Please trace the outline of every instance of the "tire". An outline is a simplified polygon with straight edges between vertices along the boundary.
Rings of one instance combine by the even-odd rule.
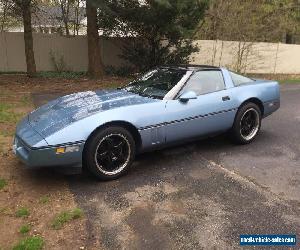
[[[233,141],[237,144],[248,144],[252,142],[257,136],[260,130],[261,126],[261,122],[262,116],[260,108],[255,104],[250,102],[249,102],[240,107],[236,115],[232,129],[230,134]]]
[[[107,181],[116,179],[127,173],[131,166],[135,158],[136,147],[134,138],[129,131],[122,127],[116,126],[111,126],[99,130],[95,132],[87,142],[83,155],[83,164],[87,171],[97,178],[101,180]]]

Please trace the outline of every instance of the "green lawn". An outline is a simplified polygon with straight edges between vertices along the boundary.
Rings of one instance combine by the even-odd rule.
[[[279,80],[280,84],[300,84],[300,79],[287,79],[285,80]]]
[[[21,118],[21,115],[17,113],[14,112],[13,109],[14,108],[13,105],[5,103],[0,103],[0,122],[4,122],[15,123]]]

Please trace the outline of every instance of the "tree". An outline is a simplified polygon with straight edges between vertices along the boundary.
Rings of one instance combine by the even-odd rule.
[[[44,6],[47,11],[47,8],[51,9],[52,6],[55,9],[59,8],[60,11],[53,11],[52,16],[51,14],[51,19],[55,20],[56,19],[59,23],[63,23],[62,24],[59,30],[55,31],[55,30],[51,32],[58,32],[67,36],[69,36],[74,35],[74,36],[79,34],[79,29],[81,25],[80,21],[81,21],[85,13],[84,14],[84,9],[85,1],[83,0],[37,0],[39,4],[40,13],[41,11],[42,13]]]
[[[211,0],[211,3],[205,15],[204,23],[199,32],[197,37],[200,39],[237,41],[260,42],[278,42],[282,40],[286,33],[295,34],[297,31],[297,26],[295,22],[297,14],[297,12],[299,17],[299,9],[295,8],[297,0],[246,0],[242,1],[238,0]]]
[[[13,10],[13,2],[10,0],[0,0],[0,32],[7,31],[10,27],[14,27],[18,26],[21,22],[19,16],[16,16]]]
[[[104,67],[102,62],[101,55],[99,40],[98,26],[97,17],[97,9],[94,4],[95,3],[91,0],[87,0],[86,3],[87,25],[88,48],[88,75],[93,78],[99,78],[104,76]]]
[[[15,4],[15,8],[17,12],[21,13],[23,19],[24,31],[25,52],[26,59],[27,71],[28,76],[33,77],[35,76],[36,72],[36,67],[34,55],[33,44],[32,28],[31,21],[31,12],[33,4],[33,0],[13,0],[14,4]]]
[[[74,3],[75,14],[74,27],[74,35],[79,35],[80,22],[79,17],[80,19],[80,4],[83,2],[80,0],[75,0]]]
[[[295,42],[294,39],[295,35],[298,35],[299,37],[300,27],[300,1],[296,0],[285,0],[288,2],[287,3],[284,7],[286,15],[285,14],[286,20],[286,24],[285,28],[286,28],[285,42],[288,44],[294,43]]]
[[[235,60],[231,67],[236,71],[244,73],[250,65],[258,64],[261,60],[261,56],[254,46],[256,42],[278,42],[282,41],[286,34],[295,34],[297,26],[293,20],[292,9],[294,0],[246,0],[242,1],[238,0],[211,0],[209,8],[205,14],[204,22],[199,31],[197,37],[198,39],[209,40],[236,41],[232,43],[233,49],[233,53]],[[213,48],[213,55],[216,55],[216,45]],[[215,58],[213,58],[211,63],[215,64]]]
[[[73,33],[74,35],[78,34],[79,27],[80,5],[82,1],[80,0],[55,0],[54,3],[59,6],[60,6],[61,12],[61,17],[56,17],[60,19],[61,19],[64,25],[65,33],[68,37],[71,34],[70,29],[73,25]]]
[[[108,36],[112,35],[133,38],[124,46],[122,57],[134,65],[137,71],[143,71],[158,65],[171,64],[188,63],[191,53],[197,51],[198,48],[192,43],[194,32],[200,21],[208,4],[208,0],[146,0],[142,1],[138,0],[121,0],[117,1],[108,1],[105,6],[100,7],[99,18],[100,29]],[[102,1],[98,0],[98,3]]]
[[[71,1],[72,2],[74,1],[64,0],[60,0],[58,1],[61,9],[62,15],[62,20],[64,24],[66,35],[68,36],[70,35],[69,26],[69,14]]]
[[[6,23],[7,23],[8,9],[9,1],[7,0],[3,0],[5,1],[0,1],[1,18],[0,30],[2,33],[5,29]]]

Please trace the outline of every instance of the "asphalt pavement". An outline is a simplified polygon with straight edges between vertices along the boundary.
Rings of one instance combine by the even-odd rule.
[[[235,146],[224,136],[213,138],[138,156],[133,168],[127,175],[118,180],[109,182],[100,182],[84,175],[73,175],[66,178],[79,206],[83,208],[87,217],[87,228],[89,235],[86,243],[89,250],[100,244],[105,249],[239,249],[239,234],[297,234],[299,243],[300,230],[300,84],[282,85],[281,96],[281,109],[271,116],[263,120],[262,129],[257,139],[248,146]],[[35,94],[34,98],[36,105],[48,98]]]

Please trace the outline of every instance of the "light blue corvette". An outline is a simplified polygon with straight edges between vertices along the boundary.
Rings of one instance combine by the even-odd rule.
[[[257,135],[260,129],[262,119],[277,110],[280,106],[280,92],[278,83],[274,81],[254,80],[229,71],[224,68],[218,68],[210,66],[181,66],[159,67],[147,73],[123,88],[115,90],[90,91],[68,95],[52,101],[29,114],[18,124],[13,148],[17,156],[27,165],[31,167],[74,166],[83,166],[100,179],[108,180],[117,178],[128,171],[137,153],[148,151],[194,139],[210,136],[229,131],[234,141],[240,144],[250,143]]]

